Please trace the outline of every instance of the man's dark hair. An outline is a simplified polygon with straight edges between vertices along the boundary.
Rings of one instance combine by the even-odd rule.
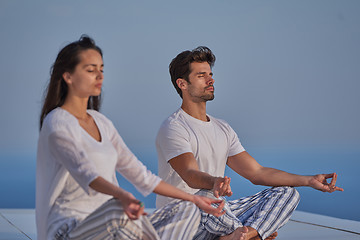
[[[182,93],[181,89],[177,85],[176,80],[179,78],[185,79],[189,83],[189,74],[191,73],[190,64],[194,62],[207,62],[211,68],[213,67],[216,59],[215,56],[209,48],[204,46],[199,46],[191,51],[187,50],[182,52],[175,57],[171,62],[169,66],[169,71],[171,76],[171,80],[176,90],[182,99]]]

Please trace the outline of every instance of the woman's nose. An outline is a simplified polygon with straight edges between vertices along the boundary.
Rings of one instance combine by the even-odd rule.
[[[98,78],[99,79],[103,79],[104,77],[104,73],[102,71],[98,71],[97,79]]]

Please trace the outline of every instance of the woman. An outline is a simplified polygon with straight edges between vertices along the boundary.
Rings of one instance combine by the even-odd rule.
[[[60,51],[52,68],[50,80],[40,118],[40,132],[38,144],[37,163],[36,198],[36,215],[38,239],[191,239],[197,230],[200,217],[197,206],[211,214],[218,216],[222,215],[223,202],[188,194],[163,182],[160,178],[150,172],[133,154],[127,147],[111,122],[105,116],[98,112],[100,104],[100,97],[103,80],[103,71],[102,50],[97,47],[92,39],[83,35],[79,40],[68,45]],[[175,201],[167,206],[157,210],[149,216],[144,216],[144,205],[130,193],[119,187],[115,174],[115,170],[119,172],[134,185],[145,196],[152,192],[166,196],[181,199],[186,201]],[[219,204],[218,208],[211,207],[212,203]]]

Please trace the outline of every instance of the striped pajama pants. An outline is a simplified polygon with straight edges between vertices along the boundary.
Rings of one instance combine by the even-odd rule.
[[[241,198],[236,200],[226,201],[225,208],[225,214],[219,218],[201,211],[201,219],[199,229],[193,239],[200,240],[208,240],[215,239],[219,236],[222,236],[230,234],[239,227],[246,226],[256,229],[263,240],[283,226],[289,220],[291,215],[296,208],[300,200],[299,193],[292,187],[273,187],[260,192],[252,196]],[[212,191],[206,190],[201,190],[196,194],[214,198]]]
[[[81,222],[77,225],[69,226],[65,223],[57,232],[54,239],[69,240],[101,239],[102,240],[119,239],[126,240],[150,240],[192,239],[198,229],[201,216],[199,210],[194,203],[183,201],[174,201],[163,207],[156,210],[148,216],[143,216],[136,220],[130,220],[123,210],[119,202],[115,199],[111,199],[96,210]]]

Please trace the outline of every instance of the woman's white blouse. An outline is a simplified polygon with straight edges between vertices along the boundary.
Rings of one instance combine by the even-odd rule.
[[[36,191],[36,216],[38,239],[50,239],[58,228],[65,223],[80,222],[97,208],[112,197],[95,191],[88,186],[96,178],[100,176],[118,186],[115,172],[116,170],[135,186],[137,190],[145,196],[151,193],[161,180],[158,176],[151,173],[135,156],[127,147],[110,120],[100,113],[93,110],[87,110],[93,118],[100,132],[101,142],[97,141],[86,132],[79,124],[77,119],[63,108],[56,108],[45,117],[39,137],[37,156]]]

